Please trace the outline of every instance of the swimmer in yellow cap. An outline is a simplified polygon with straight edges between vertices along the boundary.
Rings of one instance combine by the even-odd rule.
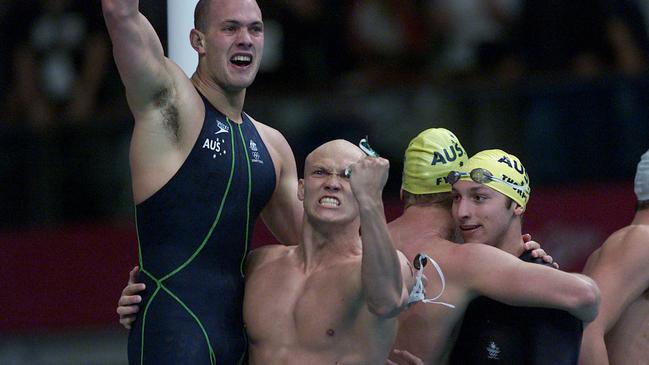
[[[447,364],[454,340],[469,302],[482,295],[514,305],[534,305],[566,310],[583,320],[592,320],[597,309],[597,291],[593,281],[579,274],[569,274],[549,267],[523,262],[513,255],[485,244],[458,244],[453,242],[455,226],[451,213],[452,199],[451,186],[447,178],[450,172],[462,170],[469,161],[467,153],[456,136],[448,130],[441,128],[432,128],[423,131],[412,139],[404,155],[404,167],[401,194],[404,206],[404,213],[389,224],[390,233],[397,248],[411,260],[421,253],[427,254],[438,266],[443,274],[443,279],[432,264],[425,265],[423,270],[428,280],[425,285],[425,295],[434,299],[423,303],[417,303],[399,316],[399,329],[393,352],[389,364],[416,363],[407,361],[405,355],[413,354],[425,364]],[[521,250],[538,248],[538,244],[531,242],[523,243],[519,235]],[[560,295],[556,291],[557,286],[572,289]],[[534,285],[529,285],[529,277],[535,277]],[[542,249],[538,254],[543,255]]]
[[[646,364],[649,357],[649,265],[649,150],[642,155],[637,167],[634,189],[637,200],[634,218],[629,225],[613,233],[588,259],[583,272],[592,277],[601,289],[602,303],[600,312],[595,320],[585,328],[580,359],[580,365],[621,364]]]
[[[522,227],[521,217],[527,205],[530,195],[530,183],[528,175],[521,161],[515,156],[501,150],[495,149],[482,151],[471,157],[467,164],[457,170],[450,172],[446,179],[453,185],[454,199],[453,214],[465,242],[483,242],[514,253],[518,248],[518,255],[523,254],[520,250],[520,243]],[[491,202],[503,200],[503,204],[497,205]],[[508,209],[494,209],[504,207]]]
[[[450,358],[450,364],[484,364],[496,359],[508,363],[533,365],[538,364],[575,365],[578,359],[582,333],[582,318],[570,311],[542,308],[536,303],[528,303],[524,308],[510,305],[505,302],[482,297],[475,300],[468,306],[462,326]],[[522,255],[522,217],[530,197],[530,180],[526,169],[517,157],[502,150],[493,149],[482,151],[471,157],[465,165],[447,175],[447,180],[453,187],[453,200],[452,215],[466,243],[485,243],[518,256]],[[565,290],[561,284],[549,282],[557,294]],[[493,273],[501,269],[498,265],[493,265]],[[535,278],[531,286],[536,286],[538,282]],[[592,319],[597,310],[594,305],[595,311],[590,313]]]

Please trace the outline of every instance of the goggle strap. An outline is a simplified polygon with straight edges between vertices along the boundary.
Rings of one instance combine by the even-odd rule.
[[[380,157],[380,156],[375,150],[370,147],[369,143],[368,136],[366,136],[360,140],[358,145],[361,150],[367,155],[371,157]]]
[[[446,306],[450,308],[455,308],[454,305],[439,301],[436,300],[440,298],[445,290],[445,278],[441,268],[436,261],[424,253],[419,253],[416,258],[419,260],[419,266],[415,278],[415,283],[409,297],[408,304],[411,304],[420,301],[427,304],[438,304]],[[423,270],[427,261],[428,260],[432,263],[440,278],[442,287],[438,295],[433,298],[425,298],[423,279]]]

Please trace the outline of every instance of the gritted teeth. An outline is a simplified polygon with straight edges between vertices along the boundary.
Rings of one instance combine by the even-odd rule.
[[[340,205],[340,201],[336,198],[332,197],[324,197],[320,199],[319,202],[321,205],[330,206],[336,206],[336,207]]]

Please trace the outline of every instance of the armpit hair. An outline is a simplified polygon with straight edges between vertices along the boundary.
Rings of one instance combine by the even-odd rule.
[[[174,88],[164,88],[155,93],[154,100],[155,105],[161,113],[163,126],[164,126],[166,131],[168,131],[176,142],[180,142],[180,131],[179,114],[177,106],[173,103],[174,97]]]

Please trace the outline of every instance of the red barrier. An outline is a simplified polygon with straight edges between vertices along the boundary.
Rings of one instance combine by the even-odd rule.
[[[0,294],[0,332],[37,329],[100,326],[117,326],[116,303],[120,293],[127,280],[128,272],[137,261],[134,225],[130,223],[101,223],[95,224],[19,232],[0,233]],[[587,255],[615,230],[629,223],[633,215],[635,201],[631,182],[616,184],[596,184],[585,186],[534,189],[523,227],[568,271],[580,270]],[[253,247],[276,241],[262,225],[257,225],[253,239]],[[385,206],[388,220],[395,218],[401,212],[401,203],[396,199],[387,199]]]

